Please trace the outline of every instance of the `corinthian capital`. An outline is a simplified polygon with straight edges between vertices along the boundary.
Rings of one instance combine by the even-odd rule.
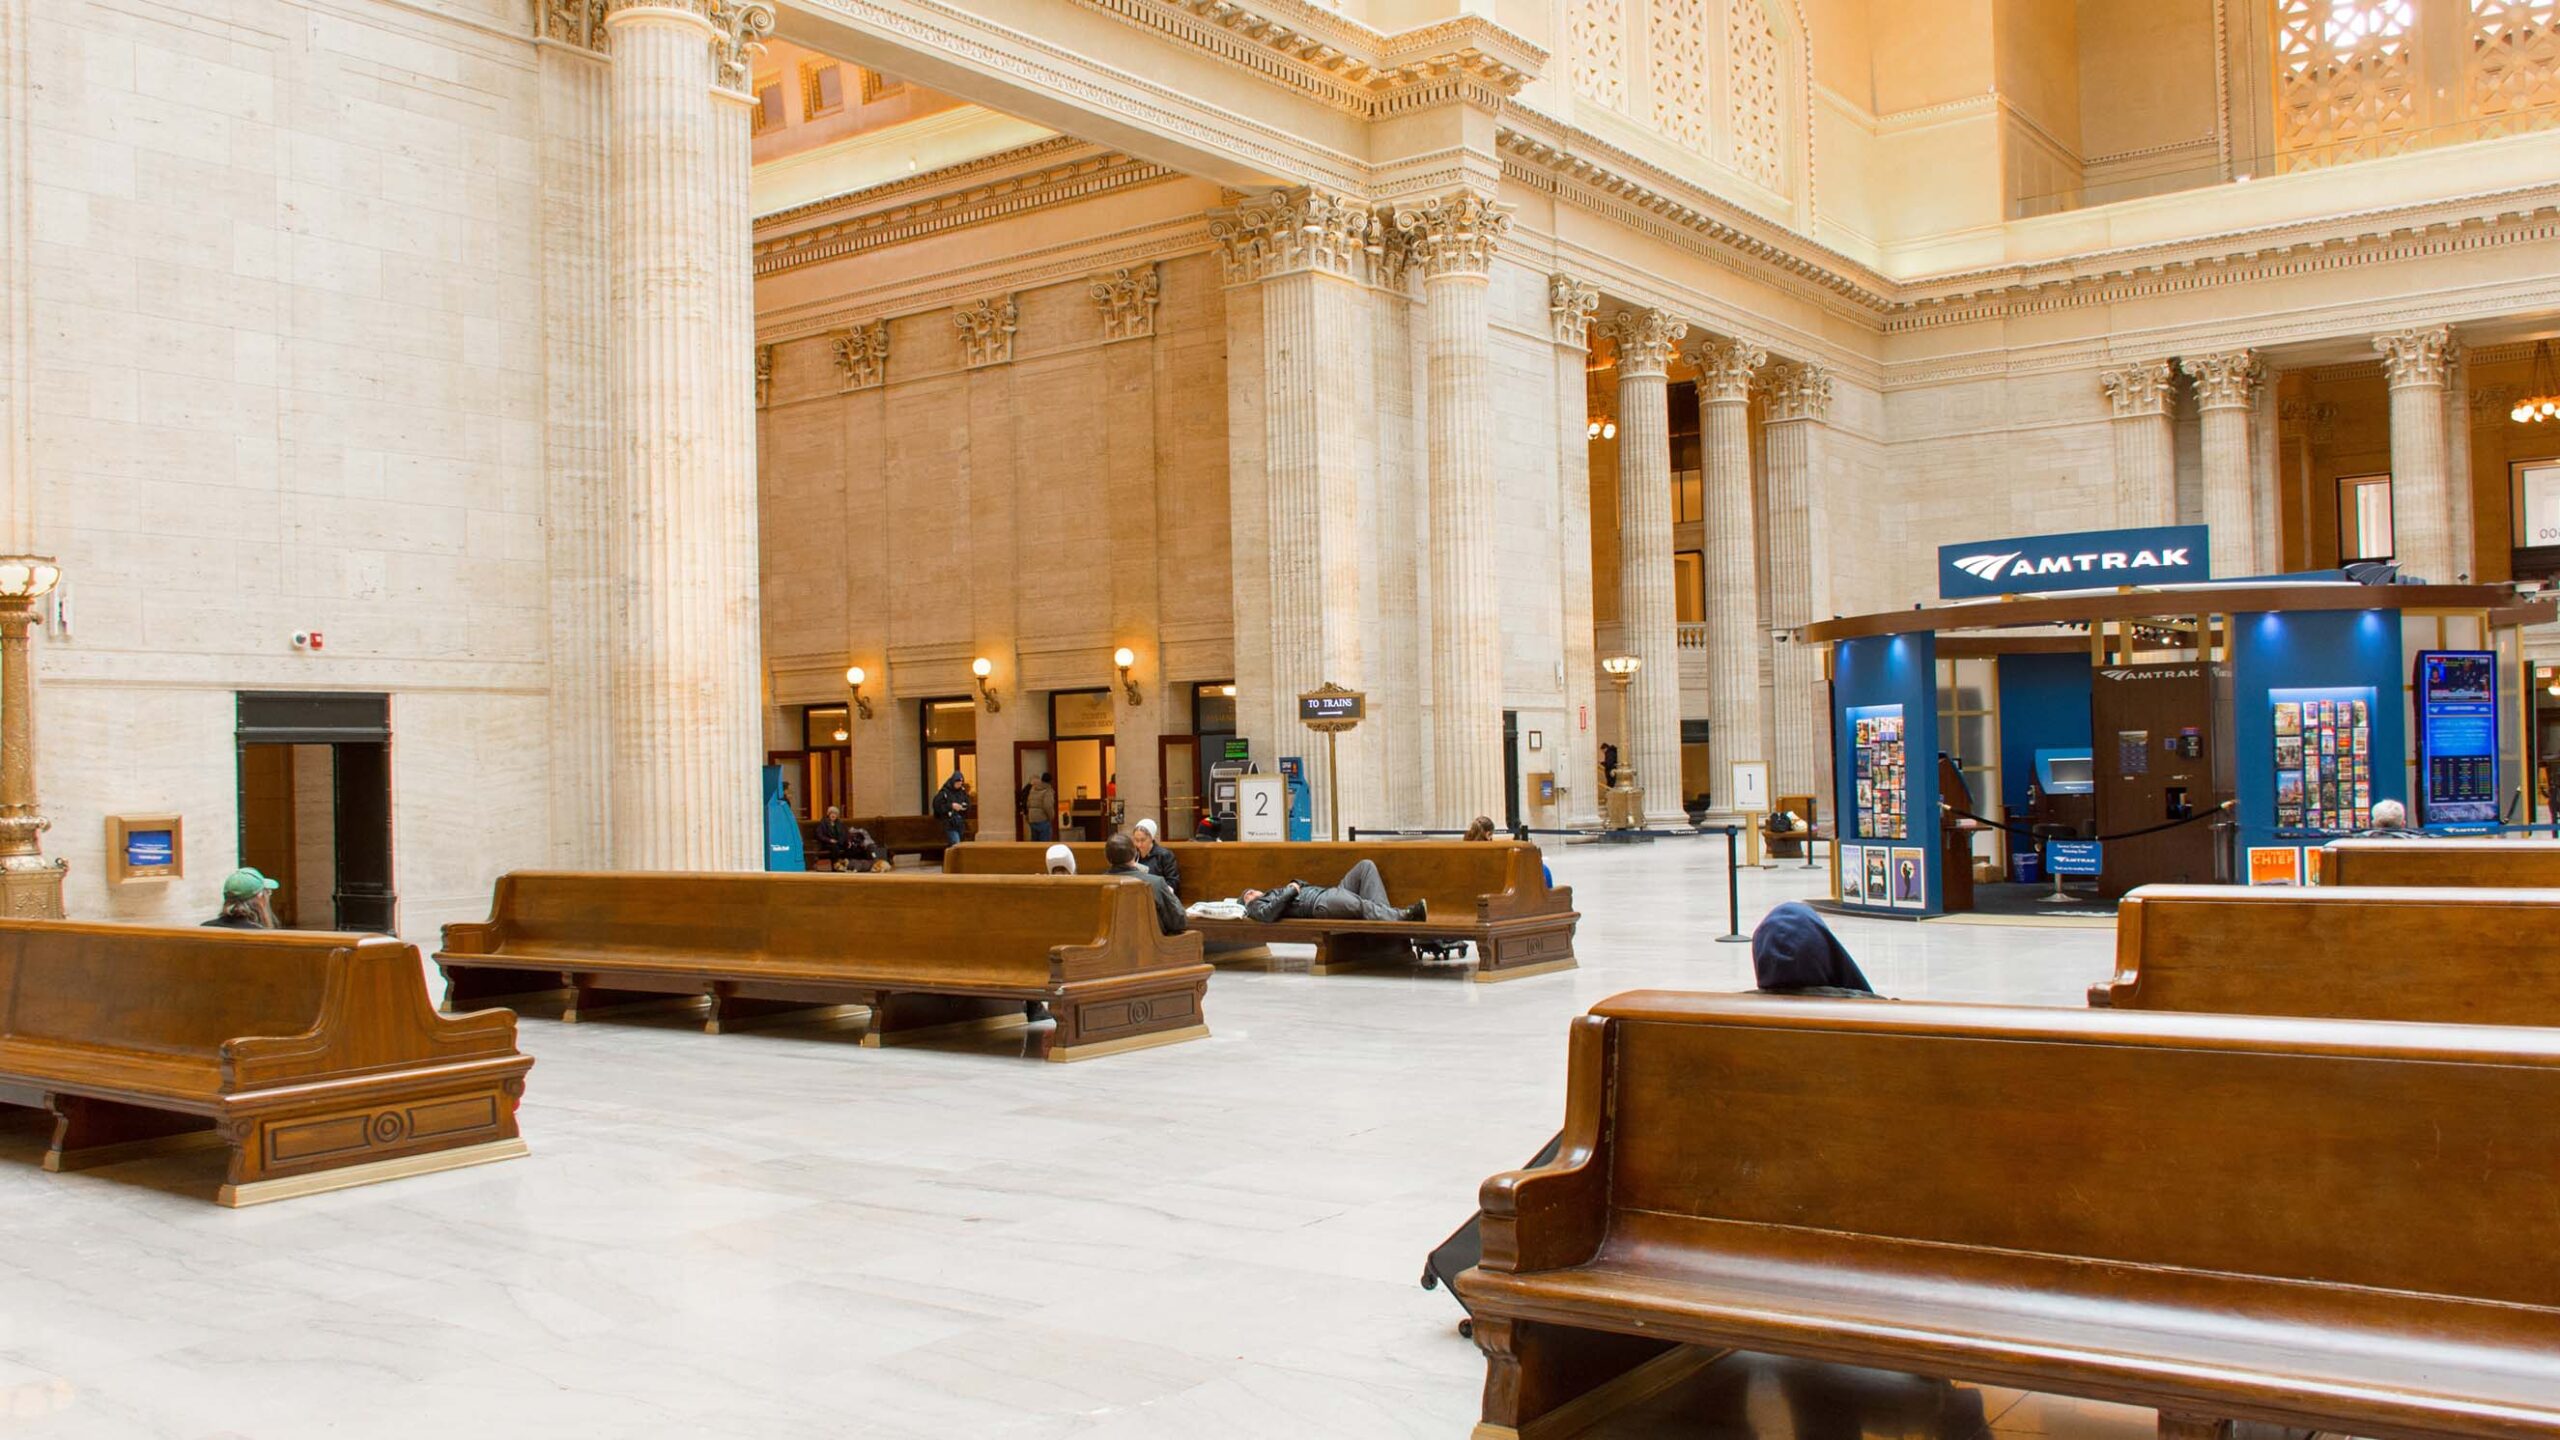
[[[1579,348],[1588,346],[1588,327],[1598,306],[1598,289],[1561,272],[1550,276],[1550,308],[1556,344]]]
[[[1445,277],[1486,275],[1500,242],[1511,225],[1511,214],[1489,197],[1473,191],[1460,191],[1394,207],[1393,222],[1428,280]]]
[[[885,382],[885,368],[889,352],[888,322],[884,319],[855,326],[832,337],[833,357],[838,371],[840,389],[847,391],[878,387]]]
[[[1269,192],[1212,214],[1209,230],[1221,253],[1227,284],[1241,284],[1310,269],[1355,279],[1361,265],[1384,250],[1384,225],[1372,211],[1343,197],[1307,188]]]
[[[2220,354],[2182,358],[2179,365],[2194,382],[2199,409],[2209,410],[2252,407],[2264,372],[2259,356],[2253,351],[2244,349]]]
[[[542,0],[541,38],[581,48],[602,52],[609,49],[609,38],[605,23],[607,0]]]
[[[964,368],[972,369],[1012,362],[1014,338],[1018,322],[1018,306],[1010,294],[981,299],[954,309],[954,322],[961,341]]]
[[[711,0],[709,17],[717,33],[712,44],[717,72],[718,87],[743,94],[751,92],[754,58],[775,28],[775,12],[764,0]]]
[[[1088,290],[1100,313],[1106,342],[1154,336],[1161,289],[1160,272],[1155,264],[1120,269],[1094,278]]]
[[[2112,407],[2113,418],[2120,420],[2168,414],[2171,406],[2171,368],[2169,360],[2162,359],[2127,364],[2103,371],[2099,377],[2102,390]]]
[[[1797,421],[1826,422],[1832,396],[1832,379],[1826,368],[1813,363],[1780,361],[1771,365],[1766,375],[1767,422],[1773,424]]]
[[[2373,348],[2380,353],[2390,388],[2442,387],[2446,382],[2456,349],[2449,327],[2434,326],[2387,332],[2372,338]]]
[[[1664,376],[1671,356],[1678,341],[1687,334],[1688,324],[1665,312],[1655,310],[1619,311],[1606,328],[1617,348],[1619,378]]]
[[[1703,403],[1747,401],[1753,376],[1767,360],[1767,350],[1742,340],[1710,336],[1700,340],[1689,356],[1699,372],[1699,396]]]

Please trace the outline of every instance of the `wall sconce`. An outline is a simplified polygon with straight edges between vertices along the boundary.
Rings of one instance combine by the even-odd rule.
[[[852,692],[852,700],[860,717],[865,720],[873,719],[873,709],[869,700],[862,695],[861,688],[866,679],[866,673],[861,666],[852,666],[846,672],[846,680]]]
[[[1614,440],[1617,433],[1617,427],[1614,420],[1592,419],[1587,425],[1587,437],[1592,440]]]
[[[1129,677],[1136,658],[1132,650],[1124,646],[1115,651],[1113,659],[1121,681],[1128,704],[1135,708],[1142,704],[1141,690]]]
[[[998,713],[1001,708],[999,699],[990,687],[988,682],[993,670],[992,662],[983,656],[974,659],[971,668],[976,679],[984,706],[988,713]]]

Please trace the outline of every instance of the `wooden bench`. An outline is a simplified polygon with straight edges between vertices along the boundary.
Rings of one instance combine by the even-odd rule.
[[[2331,888],[2152,885],[2131,892],[2118,909],[2117,975],[2088,992],[2092,1007],[2449,1023],[2560,1026],[2560,889],[2456,890],[2391,887]]]
[[[2560,1432],[2560,1126],[2560,1033],[2530,1029],[1641,992],[1614,997],[1574,1024],[1563,1149],[1554,1163],[1485,1182],[1482,1265],[1457,1277],[1489,1364],[1479,1440],[1559,1434],[1711,1357],[1687,1345],[1760,1351],[2157,1407],[2164,1437],[2221,1437],[2235,1419],[2387,1437],[2549,1437]]]
[[[1294,843],[1254,842],[1173,843],[1168,847],[1180,863],[1182,904],[1239,897],[1245,889],[1268,890],[1294,879],[1332,885],[1359,859],[1372,860],[1395,904],[1427,901],[1428,919],[1416,922],[1289,919],[1262,925],[1244,920],[1194,919],[1191,926],[1213,945],[1253,948],[1279,942],[1315,945],[1317,973],[1408,960],[1416,941],[1468,941],[1476,951],[1475,980],[1495,981],[1574,968],[1573,938],[1578,921],[1569,887],[1548,888],[1536,845],[1505,840],[1488,842]],[[1035,842],[970,842],[949,852],[945,870],[966,874],[1037,874],[1048,847]],[[1074,844],[1079,873],[1098,874],[1107,869],[1100,844]]]
[[[938,817],[923,815],[883,815],[848,817],[848,825],[868,831],[880,847],[893,859],[900,855],[916,855],[929,862],[940,862],[948,848],[946,832]],[[974,811],[964,819],[964,841],[978,832],[978,816]]]
[[[442,1017],[429,1000],[416,947],[387,938],[339,934],[0,920],[0,1086],[36,1095],[56,1120],[46,1170],[78,1170],[174,1148],[220,1144],[231,1152],[220,1204],[239,1206],[523,1155],[515,1111],[531,1061],[515,1049],[515,1016],[501,1010]]]
[[[436,960],[447,978],[449,1005],[462,1006],[500,995],[566,991],[571,1022],[614,1004],[708,1000],[710,1033],[818,1007],[857,1004],[870,1008],[867,1047],[955,1031],[1020,1027],[1026,1001],[1047,1002],[1057,1021],[1045,1057],[1062,1061],[1204,1037],[1202,1000],[1209,971],[1197,936],[1163,937],[1147,887],[1129,879],[875,875],[857,882],[828,875],[516,872],[499,879],[489,921],[448,924]]]
[[[2560,887],[2560,840],[2394,839],[2343,839],[2323,847],[2323,886]]]

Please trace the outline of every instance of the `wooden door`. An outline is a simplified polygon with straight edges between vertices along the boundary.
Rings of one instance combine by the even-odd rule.
[[[1159,738],[1159,794],[1162,800],[1158,821],[1167,840],[1188,840],[1195,836],[1201,812],[1197,737],[1187,735],[1164,735]]]

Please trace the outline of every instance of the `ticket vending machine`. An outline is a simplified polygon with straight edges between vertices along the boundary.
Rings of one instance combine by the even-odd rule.
[[[1286,787],[1286,838],[1293,842],[1306,842],[1312,839],[1312,793],[1306,776],[1303,757],[1283,756],[1277,762]]]
[[[2162,664],[2100,666],[2093,677],[2095,823],[2104,844],[2101,893],[2114,899],[2143,884],[2223,881],[2224,835],[2210,816],[2233,797],[2233,772],[2227,737],[2231,674],[2229,665],[2179,660]]]
[[[1226,740],[1223,754],[1210,765],[1208,823],[1216,827],[1219,838],[1230,840],[1240,838],[1238,830],[1239,780],[1253,772],[1249,741],[1241,736]]]

